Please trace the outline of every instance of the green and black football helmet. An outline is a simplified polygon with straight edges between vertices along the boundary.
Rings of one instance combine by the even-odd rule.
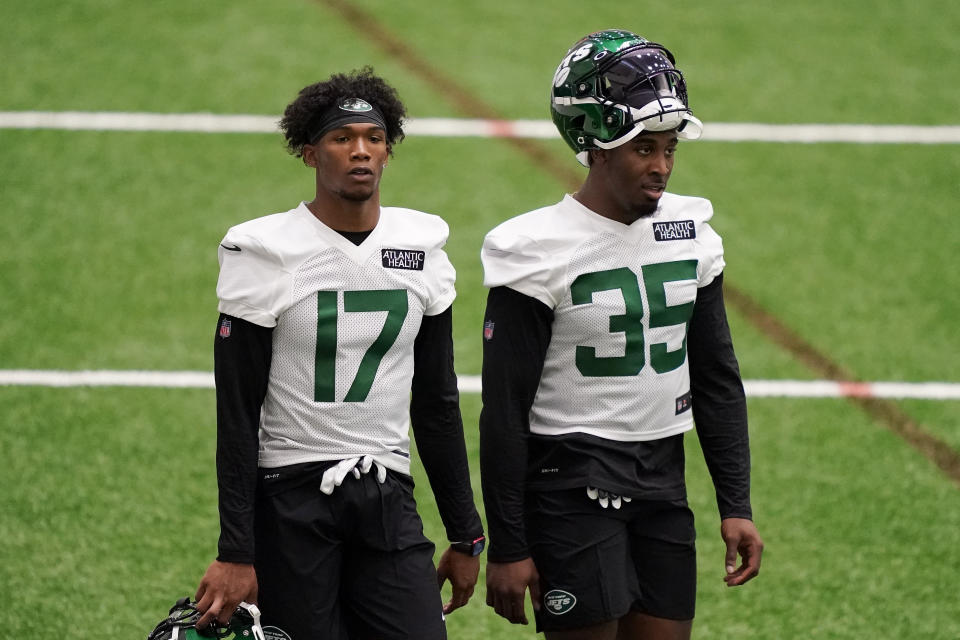
[[[260,622],[260,612],[256,605],[243,602],[238,607],[227,624],[223,625],[216,620],[204,629],[197,629],[196,625],[202,615],[188,596],[178,600],[170,610],[168,616],[161,621],[147,637],[147,640],[208,640],[212,638],[236,640],[266,640]]]
[[[571,47],[557,68],[551,90],[551,116],[563,139],[575,152],[578,160],[585,166],[589,166],[587,150],[592,149],[611,149],[626,143],[643,131],[662,131],[676,129],[678,137],[692,140],[700,137],[703,125],[690,111],[683,74],[676,68],[673,54],[664,47],[631,32],[620,30],[604,30],[584,37]]]

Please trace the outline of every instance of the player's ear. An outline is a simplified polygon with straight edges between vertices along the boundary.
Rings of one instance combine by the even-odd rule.
[[[304,144],[302,152],[302,159],[305,165],[311,167],[316,168],[317,166],[316,147],[311,144]]]

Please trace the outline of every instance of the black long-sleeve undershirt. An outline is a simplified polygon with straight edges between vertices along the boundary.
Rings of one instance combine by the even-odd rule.
[[[260,410],[266,393],[272,356],[272,328],[266,328],[236,317],[220,314],[214,348],[214,365],[217,406],[217,446],[216,465],[219,491],[220,537],[218,545],[218,559],[225,562],[254,563],[254,507],[257,482]],[[219,329],[229,322],[229,335]]]
[[[258,441],[260,410],[267,390],[272,353],[272,330],[232,316],[221,315],[214,349],[218,423],[217,462],[221,532],[218,547],[218,560],[252,564],[254,556],[254,509],[257,486]],[[473,502],[465,448],[456,377],[453,367],[452,310],[448,309],[435,316],[424,316],[414,346],[414,372],[410,413],[414,437],[450,541],[472,540],[483,534],[482,524]],[[221,337],[219,329],[225,319],[231,326],[229,337]]]
[[[688,331],[688,355],[694,418],[699,441],[716,490],[716,498],[721,519],[735,517],[752,519],[750,496],[750,457],[746,399],[738,363],[734,351],[723,299],[722,272],[711,284],[698,290],[698,295]]]
[[[494,333],[490,339],[484,339],[482,373],[482,407],[480,419],[480,453],[481,483],[488,528],[488,557],[491,561],[502,562],[520,560],[528,556],[525,529],[524,504],[528,462],[529,414],[541,375],[549,342],[554,315],[551,309],[537,300],[505,287],[490,289],[483,323]]]
[[[424,316],[414,346],[414,374],[412,383],[410,412],[411,426],[420,458],[437,502],[438,510],[449,540],[453,542],[469,542],[483,535],[483,526],[475,506],[468,468],[468,462],[459,403],[459,394],[454,366],[454,353],[452,335],[452,312],[449,308],[437,316]]]
[[[618,483],[604,488],[639,497],[666,499],[685,496],[683,477],[684,454],[681,435],[638,443],[619,443],[579,434],[556,438],[530,435],[528,417],[539,382],[552,332],[553,312],[543,303],[505,287],[496,287],[489,292],[484,323],[492,322],[496,339],[484,341],[483,402],[480,424],[481,478],[490,539],[489,558],[500,563],[528,557],[524,519],[524,501],[526,488],[547,488],[536,476],[539,466],[563,467],[567,475],[552,475],[549,482],[555,489],[601,482]],[[720,517],[750,517],[749,482],[749,453],[745,399],[723,305],[721,273],[710,285],[699,289],[689,328],[688,349],[694,416],[705,457],[715,485]]]

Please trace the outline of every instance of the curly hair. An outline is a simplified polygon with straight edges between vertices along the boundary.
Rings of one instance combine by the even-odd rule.
[[[393,147],[405,138],[402,126],[406,111],[395,89],[373,73],[372,67],[366,66],[359,70],[354,70],[346,74],[334,74],[328,80],[316,83],[303,88],[296,99],[287,106],[279,125],[285,137],[288,151],[298,157],[302,157],[303,147],[311,142],[310,137],[314,132],[322,115],[338,98],[353,97],[361,98],[374,105],[384,116],[387,127],[386,136],[391,155]]]

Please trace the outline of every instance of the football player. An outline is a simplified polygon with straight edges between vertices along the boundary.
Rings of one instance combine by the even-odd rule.
[[[694,614],[696,570],[693,515],[685,499],[683,434],[695,426],[715,485],[725,549],[726,584],[735,587],[758,573],[763,543],[752,521],[746,403],[721,296],[724,262],[721,239],[709,224],[713,212],[710,201],[666,192],[679,140],[699,138],[702,126],[689,107],[684,79],[668,49],[627,31],[607,30],[582,38],[565,54],[552,81],[551,112],[560,133],[589,171],[579,191],[555,204],[520,215],[497,226],[486,237],[481,251],[488,296],[484,322],[481,434],[481,476],[490,540],[487,570],[487,603],[510,622],[526,624],[525,593],[529,589],[538,627],[549,638],[689,638]]]
[[[411,209],[380,206],[379,183],[395,145],[402,140],[404,108],[394,90],[368,67],[303,88],[279,122],[290,151],[315,171],[316,197],[287,211],[248,221],[229,229],[219,247],[219,320],[214,350],[218,425],[217,467],[221,529],[217,557],[201,580],[196,596],[200,629],[215,617],[224,622],[240,601],[258,602],[266,629],[299,640],[318,638],[445,638],[444,615],[467,603],[477,580],[484,531],[472,497],[453,360],[451,320],[455,272],[444,250],[449,226],[439,217]],[[450,543],[434,569],[434,545],[424,536],[414,500],[408,435],[411,425]],[[437,580],[452,582],[452,600],[443,604]]]

